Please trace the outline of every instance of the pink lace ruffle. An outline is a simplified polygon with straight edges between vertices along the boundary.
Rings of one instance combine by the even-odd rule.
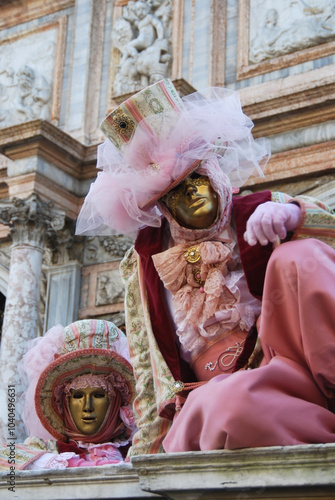
[[[255,319],[254,308],[240,303],[240,293],[237,283],[243,274],[242,270],[235,269],[237,256],[234,255],[235,240],[228,244],[217,241],[205,241],[198,245],[201,258],[198,262],[190,263],[185,259],[185,254],[190,245],[186,244],[177,245],[166,251],[153,256],[154,265],[165,286],[173,295],[172,301],[174,309],[175,321],[178,326],[177,333],[183,348],[189,352],[194,353],[201,349],[209,340],[228,331],[237,326],[244,330],[248,330],[252,325]]]

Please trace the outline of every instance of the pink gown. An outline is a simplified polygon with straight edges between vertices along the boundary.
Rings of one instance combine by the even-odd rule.
[[[273,252],[267,267],[259,328],[259,335],[264,353],[262,366],[253,370],[244,370],[231,374],[218,375],[203,386],[192,391],[180,412],[176,415],[172,426],[163,443],[165,451],[172,452],[222,449],[335,442],[335,251],[327,245],[314,239],[285,242]]]

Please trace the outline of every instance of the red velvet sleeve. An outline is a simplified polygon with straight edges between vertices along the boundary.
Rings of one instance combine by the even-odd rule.
[[[244,196],[237,196],[233,198],[233,215],[235,223],[239,248],[243,269],[245,273],[249,289],[252,295],[258,298],[262,297],[266,269],[268,261],[273,250],[271,242],[265,246],[258,244],[251,246],[245,241],[243,236],[246,229],[246,224],[248,219],[255,210],[257,206],[271,200],[271,191],[264,191]]]
[[[155,268],[151,256],[164,250],[162,244],[165,225],[168,222],[164,219],[162,226],[158,228],[147,227],[141,230],[138,235],[135,244],[135,251],[140,255],[149,308],[150,316],[153,332],[159,348],[175,380],[183,380],[184,382],[195,381],[195,376],[187,364],[180,357],[175,338],[175,332],[171,323],[164,297],[163,289],[163,285]]]

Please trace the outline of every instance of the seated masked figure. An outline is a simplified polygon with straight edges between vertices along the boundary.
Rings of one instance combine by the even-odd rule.
[[[25,443],[16,445],[16,469],[38,469],[76,467],[124,463],[133,434],[136,428],[131,404],[134,390],[132,369],[129,360],[126,337],[113,323],[101,320],[82,320],[71,324],[65,328],[59,325],[51,329],[42,337],[33,340],[21,363],[20,369],[26,386],[22,402],[22,417],[29,436]]]
[[[139,429],[134,438],[130,454],[182,451],[335,442],[334,388],[335,322],[333,283],[335,279],[334,251],[335,219],[333,212],[319,201],[303,196],[291,197],[283,193],[258,192],[244,197],[236,194],[251,174],[260,175],[270,155],[267,141],[255,141],[251,134],[252,122],[243,114],[237,92],[216,88],[193,94],[180,100],[171,82],[167,80],[150,87],[127,100],[105,119],[101,128],[110,140],[99,147],[98,166],[103,169],[90,190],[78,220],[77,232],[85,234],[136,234],[135,245],[124,258],[121,269],[126,288],[127,337],[137,382],[137,393],[134,404]]]

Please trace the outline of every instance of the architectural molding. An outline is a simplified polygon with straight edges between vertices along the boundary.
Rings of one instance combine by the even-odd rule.
[[[75,0],[30,0],[29,4],[29,8],[24,9],[21,2],[2,2],[1,7],[0,30],[3,30],[17,25],[26,23],[34,19],[49,15],[53,13],[73,7],[75,4]]]
[[[258,177],[250,178],[243,188],[244,190],[249,186],[257,186],[257,189],[264,189],[267,187],[273,187],[279,183],[297,181],[306,177],[317,176],[323,175],[330,172],[334,172],[335,156],[335,141],[331,141],[322,143],[274,154],[267,165],[265,171],[265,177]]]
[[[326,122],[335,121],[335,101],[330,101],[322,103],[320,106],[311,106],[311,108],[305,108],[293,110],[294,111],[279,114],[275,117],[266,117],[259,119],[254,119],[253,135],[255,138],[288,132],[296,129],[309,127],[315,125],[321,125]],[[244,110],[247,114],[248,106],[244,106]]]
[[[58,128],[54,125],[47,121],[37,119],[35,120],[8,127],[1,130],[0,149],[0,153],[8,157],[13,160],[27,155],[19,152],[26,149],[31,142],[47,143],[50,149],[54,151],[60,150],[61,157],[65,163],[69,162],[70,167],[73,168],[80,164],[84,167],[88,164],[95,164],[96,158],[96,149],[97,145],[86,146]],[[76,176],[80,177],[79,171]]]
[[[52,199],[58,207],[65,211],[67,217],[74,220],[76,219],[80,210],[84,197],[79,197],[71,193],[66,189],[47,178],[37,173],[30,173],[32,174],[20,175],[16,177],[8,178],[7,182],[8,182],[10,197],[24,198],[35,192],[37,194],[46,201]]]
[[[47,121],[35,120],[30,122],[23,123],[2,129],[0,143],[0,152],[12,161],[4,170],[0,180],[7,187],[9,196],[26,197],[34,191],[39,194],[45,199],[51,199],[64,209],[69,217],[73,219],[77,217],[84,197],[89,185],[89,181],[97,176],[96,165],[97,145],[91,146],[85,146]],[[27,171],[27,165],[21,173],[21,167],[15,164],[24,160],[32,163]],[[48,163],[40,169],[39,160],[43,160]],[[65,182],[62,172],[66,175],[69,181]]]
[[[90,57],[86,83],[87,90],[86,93],[85,120],[84,131],[90,142],[97,141],[97,125],[99,122],[99,112],[100,90],[103,66],[104,33],[106,13],[106,0],[101,0],[98,2],[92,2],[92,20],[90,46]]]
[[[104,263],[113,260],[118,260],[122,259],[128,249],[133,245],[134,241],[130,237],[119,234],[121,235],[107,236],[89,236],[85,237],[85,248],[83,260],[84,265],[91,265]]]
[[[114,499],[122,500],[163,499],[160,495],[149,493],[141,490],[137,473],[130,464],[121,466],[107,466],[70,468],[63,470],[17,471],[15,473],[16,493],[12,496],[18,495],[18,498],[23,498],[26,500],[92,500],[93,498],[99,500],[109,500]],[[8,486],[7,479],[8,471],[0,471],[0,493],[6,494]],[[7,498],[9,494],[13,492],[8,492]]]
[[[148,455],[144,455],[132,458],[132,464],[139,476],[141,488],[145,491],[162,495],[174,500],[201,498],[208,500],[232,500],[238,498],[263,499],[304,499],[317,500],[321,498],[330,498],[334,492],[335,480],[334,472],[335,460],[335,444],[318,444],[281,447],[258,448],[235,450],[226,450]]]
[[[197,452],[132,456],[131,464],[120,466],[73,468],[63,470],[15,471],[16,493],[24,492],[24,500],[59,500],[89,499],[106,500],[118,499],[137,500],[152,498],[167,500],[193,500],[197,499],[216,500],[235,500],[241,498],[260,500],[306,500],[328,500],[334,496],[335,479],[334,475],[335,457],[335,444],[296,445],[295,446]],[[0,471],[0,490],[7,488],[7,471]]]
[[[276,117],[280,114],[285,113],[291,113],[297,110],[306,109],[310,109],[314,106],[319,106],[325,104],[332,105],[335,100],[335,63],[327,66],[314,70],[280,79],[274,80],[254,86],[244,88],[239,90],[244,112],[250,116],[252,120],[257,120],[269,117]]]

